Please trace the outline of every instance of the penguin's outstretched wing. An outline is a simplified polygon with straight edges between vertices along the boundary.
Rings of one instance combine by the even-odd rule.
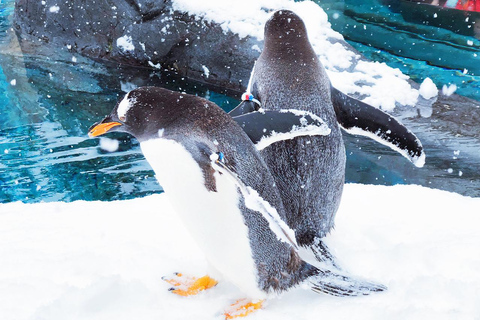
[[[261,110],[232,117],[239,124],[255,145],[257,150],[261,150],[275,142],[292,139],[299,136],[328,135],[330,130],[323,120],[317,116],[309,112],[296,110],[284,110],[275,111]],[[250,101],[244,101],[243,103]]]
[[[344,130],[351,134],[367,136],[389,147],[398,152],[411,161],[416,167],[423,167],[425,160],[425,154],[420,140],[409,130],[397,120],[393,117],[382,111],[367,104],[348,96],[331,86],[331,98],[338,122]]]

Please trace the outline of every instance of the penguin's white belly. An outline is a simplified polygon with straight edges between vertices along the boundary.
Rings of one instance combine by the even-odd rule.
[[[266,293],[258,288],[257,273],[248,236],[248,229],[244,222],[243,216],[238,206],[239,202],[239,194],[233,181],[224,175],[215,173],[216,186],[217,192],[210,191],[206,188],[202,171],[200,167],[189,152],[178,142],[165,139],[155,139],[140,143],[142,152],[155,172],[156,176],[185,225],[199,246],[204,252],[210,264],[220,272],[224,277],[235,285],[251,298],[263,298]]]

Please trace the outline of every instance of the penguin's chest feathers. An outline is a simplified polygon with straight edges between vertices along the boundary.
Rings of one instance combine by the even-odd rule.
[[[258,290],[257,269],[254,262],[247,228],[245,224],[242,212],[239,207],[240,195],[234,182],[227,177],[216,172],[215,175],[216,191],[211,191],[206,187],[202,169],[185,147],[176,141],[164,139],[154,139],[140,143],[142,151],[155,173],[156,177],[172,204],[195,241],[205,254],[209,263],[227,279],[235,284],[244,292],[254,297],[258,297],[264,293]]]

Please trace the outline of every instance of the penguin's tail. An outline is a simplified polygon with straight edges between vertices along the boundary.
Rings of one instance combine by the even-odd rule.
[[[334,268],[338,270],[342,270],[342,269],[335,260],[335,256],[333,255],[328,247],[321,238],[315,237],[313,243],[306,249],[313,258],[320,263],[329,265]]]
[[[303,254],[311,258],[307,260],[315,269],[315,275],[309,279],[313,291],[320,292],[336,296],[357,296],[368,295],[375,292],[381,292],[387,290],[386,286],[358,278],[354,278],[344,271],[338,264],[335,257],[321,238],[315,237],[314,241],[309,246],[303,247]]]
[[[374,283],[367,280],[355,279],[345,274],[330,270],[317,268],[317,274],[309,279],[312,291],[319,293],[325,293],[331,295],[340,297],[353,296],[360,296],[372,294],[372,293],[385,291],[387,287],[381,284]]]

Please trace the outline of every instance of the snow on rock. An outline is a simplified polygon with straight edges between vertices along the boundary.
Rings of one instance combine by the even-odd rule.
[[[269,18],[274,10],[285,9],[291,10],[300,16],[305,23],[310,41],[325,68],[334,86],[346,94],[354,94],[358,96],[367,97],[363,101],[379,108],[390,111],[398,104],[414,106],[418,98],[418,90],[412,88],[408,82],[408,76],[404,75],[399,69],[394,69],[383,63],[359,60],[360,56],[343,44],[344,40],[342,35],[332,29],[325,12],[315,3],[311,1],[296,2],[288,0],[247,0],[243,1],[223,0],[212,0],[199,2],[186,0],[174,0],[172,5],[175,10],[188,12],[206,20],[220,24],[225,32],[230,31],[236,33],[242,38],[249,36],[262,40],[265,23]],[[247,9],[248,14],[244,14]]]
[[[149,66],[150,66],[156,69],[161,69],[161,64],[159,63],[155,64],[151,61],[148,61]]]
[[[438,90],[436,86],[433,82],[428,76],[421,84],[420,89],[419,87],[419,92],[422,97],[426,99],[430,99],[437,96],[438,94]]]
[[[49,12],[54,13],[58,13],[60,9],[60,7],[58,6],[52,6],[49,8]]]
[[[380,107],[385,110],[389,111],[393,110],[397,102],[403,105],[409,105],[414,106],[417,101],[419,93],[407,82],[408,76],[404,75],[399,69],[392,69],[384,63],[373,62],[369,61],[359,61],[355,69],[362,74],[362,81],[375,84],[372,86],[362,86],[357,92],[361,94],[367,94],[370,96],[362,101],[376,107]]]
[[[243,1],[223,0],[189,1],[191,0],[172,0],[172,6],[174,10],[182,11],[197,15],[200,18],[218,23],[225,32],[230,31],[237,33],[242,39],[250,35],[259,39],[263,39],[263,27],[265,22],[269,16],[269,12],[262,9],[266,4],[268,9],[272,6],[277,7],[290,1],[280,0],[277,5],[274,1],[268,1],[262,0],[258,1],[248,0]]]
[[[135,47],[132,42],[132,37],[128,35],[121,36],[123,37],[118,38],[116,42],[117,46],[118,47],[124,51],[132,51],[136,48]]]
[[[186,298],[173,295],[160,277],[181,271],[186,274],[200,276],[206,274],[207,266],[203,256],[172,209],[165,193],[127,201],[22,204],[18,203],[0,204],[0,257],[0,312],[2,320],[47,319],[51,320],[84,319],[222,319],[221,313],[229,305],[244,296],[232,284],[222,281],[214,288],[195,297]],[[478,298],[480,294],[480,258],[477,251],[480,246],[480,199],[416,186],[401,185],[392,187],[347,184],[336,220],[336,229],[325,240],[337,257],[338,262],[353,274],[388,285],[388,291],[367,297],[347,298],[333,297],[298,288],[268,301],[264,308],[246,319],[312,319],[319,316],[326,319],[399,319],[476,319],[480,313]]]
[[[447,96],[450,96],[456,91],[457,87],[455,84],[452,84],[448,86],[447,85],[443,85],[442,89],[442,93]]]
[[[208,78],[210,74],[210,70],[204,65],[202,65],[202,68],[204,72],[205,77]]]

